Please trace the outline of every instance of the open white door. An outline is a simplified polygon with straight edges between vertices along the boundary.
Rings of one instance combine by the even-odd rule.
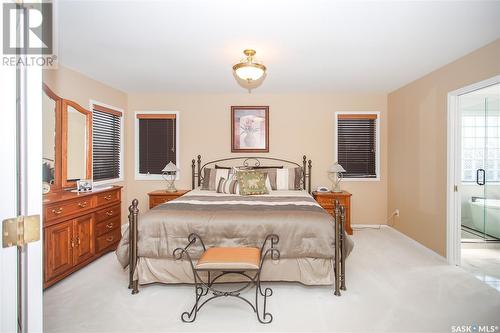
[[[42,69],[38,66],[23,67],[25,66],[0,65],[1,92],[0,105],[1,114],[0,131],[2,135],[0,173],[2,188],[0,204],[0,220],[22,216],[39,215],[41,220],[42,204],[41,144],[42,140],[41,131]],[[40,227],[39,240],[20,247],[16,246],[3,248],[7,244],[0,240],[0,332],[41,332],[43,328],[42,321],[42,236]],[[27,20],[20,19],[12,32],[12,25],[6,27],[5,22],[0,22],[0,36],[4,36],[3,29],[9,29],[11,38],[17,38],[18,43],[26,28]],[[20,10],[17,18],[22,17],[24,11]]]

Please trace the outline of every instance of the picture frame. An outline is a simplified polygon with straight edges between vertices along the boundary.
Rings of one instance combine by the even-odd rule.
[[[245,153],[250,152],[261,153],[265,153],[269,152],[269,106],[231,106],[231,152],[236,153]]]
[[[92,179],[85,179],[81,180],[77,180],[77,192],[88,192],[92,191],[93,187],[93,183]]]

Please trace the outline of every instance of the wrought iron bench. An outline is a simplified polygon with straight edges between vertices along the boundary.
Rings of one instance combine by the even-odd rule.
[[[185,257],[190,263],[193,273],[195,293],[195,303],[190,312],[183,312],[180,319],[184,322],[191,322],[195,321],[198,311],[208,302],[219,297],[235,297],[247,302],[256,314],[259,322],[264,324],[272,322],[273,317],[270,313],[266,311],[267,300],[273,293],[272,288],[265,288],[263,291],[261,287],[260,275],[263,263],[268,255],[274,260],[278,260],[280,256],[280,252],[275,246],[279,241],[279,237],[274,234],[268,235],[265,239],[260,249],[251,247],[218,247],[206,248],[201,238],[197,234],[193,233],[188,236],[188,244],[183,248],[176,248],[173,253],[175,259],[179,260]],[[214,285],[215,282],[220,282],[219,279],[228,275],[236,275],[244,277],[246,280],[243,286],[239,286],[232,290],[223,290],[217,289]],[[188,249],[199,240],[203,249],[203,253],[197,262],[193,261],[188,251]],[[251,287],[255,287],[255,300],[253,303],[240,295]],[[263,298],[262,315],[259,309],[259,296]],[[203,280],[200,275],[201,272],[206,272],[206,281]],[[208,295],[209,291],[213,294],[203,301],[203,297]],[[270,243],[269,247],[265,249],[266,243]]]

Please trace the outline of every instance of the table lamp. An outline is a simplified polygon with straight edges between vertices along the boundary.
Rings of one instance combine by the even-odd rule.
[[[162,177],[166,180],[167,184],[166,192],[177,192],[177,190],[175,187],[175,182],[178,169],[174,163],[170,161],[163,169],[162,172]]]
[[[342,179],[342,173],[347,171],[337,162],[331,166],[329,170],[328,169],[329,176],[332,182],[332,192],[340,192],[342,191],[340,185],[340,183]]]

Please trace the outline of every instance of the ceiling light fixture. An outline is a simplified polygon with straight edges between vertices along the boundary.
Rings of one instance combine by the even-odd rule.
[[[233,66],[233,70],[236,76],[250,84],[262,78],[266,72],[266,68],[263,64],[259,62],[254,58],[256,51],[252,49],[247,49],[242,52],[247,56],[238,63]]]

